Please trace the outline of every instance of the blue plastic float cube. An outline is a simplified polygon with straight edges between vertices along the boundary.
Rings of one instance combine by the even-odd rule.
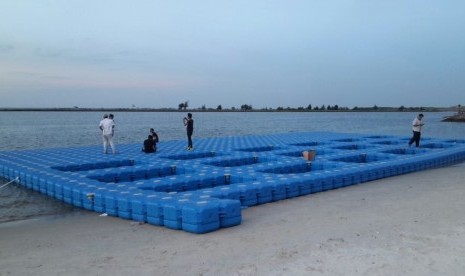
[[[220,214],[219,216],[220,205],[218,200],[211,201],[205,200],[201,201],[190,202],[182,206],[182,229],[186,231],[194,233],[201,234],[213,231],[219,229],[220,225]]]
[[[220,227],[224,228],[229,227],[235,226],[240,224],[242,220],[241,209],[241,204],[239,200],[221,200],[219,203],[219,209]]]

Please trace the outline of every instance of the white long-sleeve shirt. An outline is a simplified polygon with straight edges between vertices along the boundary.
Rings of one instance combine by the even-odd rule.
[[[113,120],[106,118],[101,121],[100,120],[99,128],[103,129],[102,130],[102,134],[104,135],[108,135],[112,134],[113,130],[113,128],[115,125]]]
[[[413,120],[412,125],[412,130],[416,132],[421,132],[421,129],[423,125],[423,121],[417,117]]]

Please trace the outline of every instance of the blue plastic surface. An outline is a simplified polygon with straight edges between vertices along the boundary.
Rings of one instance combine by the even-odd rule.
[[[146,154],[140,151],[140,144],[117,145],[119,152],[114,155],[101,154],[101,146],[0,152],[0,176],[9,180],[15,179],[25,187],[80,208],[169,228],[201,234],[241,224],[242,218],[242,208],[307,195],[327,191],[378,179],[428,169],[451,165],[465,161],[465,140],[423,138],[420,148],[408,147],[408,137],[317,132],[304,132],[257,136],[223,137],[195,139],[195,151],[186,151],[184,147],[185,141],[166,141],[158,144],[158,151],[153,154]],[[316,150],[316,160],[303,160],[302,151]]]

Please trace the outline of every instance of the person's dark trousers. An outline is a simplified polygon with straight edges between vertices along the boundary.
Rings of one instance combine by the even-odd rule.
[[[188,148],[193,148],[192,141],[192,132],[187,132],[188,142]]]
[[[409,142],[409,146],[410,146],[415,142],[416,147],[419,147],[421,132],[413,131],[413,135]]]

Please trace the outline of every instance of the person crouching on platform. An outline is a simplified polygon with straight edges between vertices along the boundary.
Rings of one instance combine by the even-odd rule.
[[[143,147],[142,151],[146,153],[152,153],[156,152],[156,145],[152,136],[153,135],[148,135],[148,137],[145,141],[144,139]]]

